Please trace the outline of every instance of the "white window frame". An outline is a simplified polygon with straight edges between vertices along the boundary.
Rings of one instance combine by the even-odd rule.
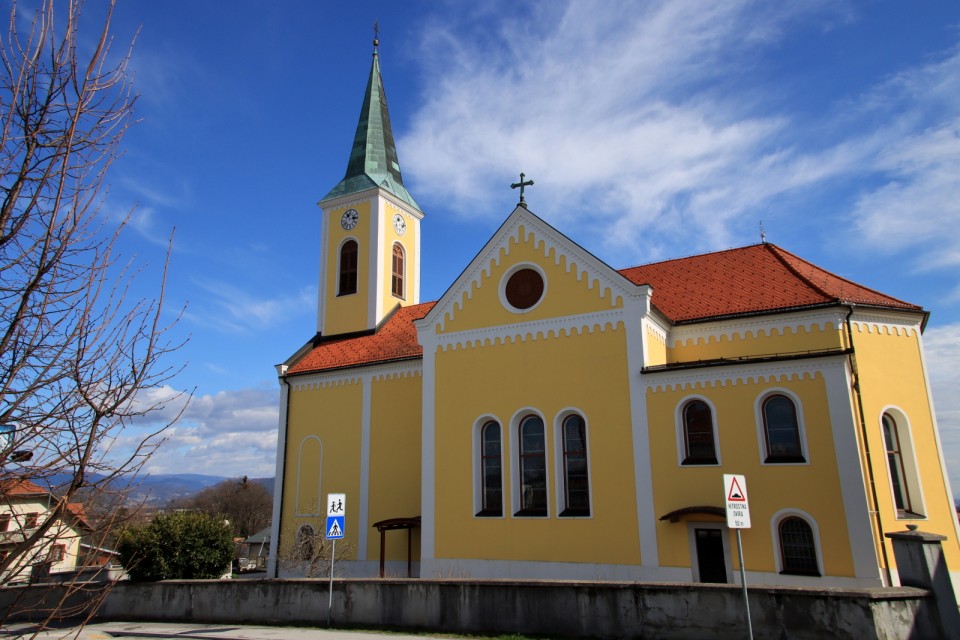
[[[776,512],[772,517],[770,521],[772,540],[773,544],[776,570],[778,574],[814,579],[826,577],[826,573],[824,570],[820,531],[816,520],[808,512],[793,508],[787,508]],[[781,550],[780,525],[782,521],[791,517],[799,517],[811,528],[817,565],[819,576],[807,576],[803,574],[785,573],[785,568]]]
[[[686,468],[709,467],[722,466],[722,459],[720,450],[718,420],[716,407],[707,397],[697,394],[692,394],[681,399],[675,409],[676,440],[677,448],[677,465]],[[686,458],[686,443],[683,411],[687,404],[694,401],[702,401],[710,408],[713,431],[714,448],[717,460],[716,464],[683,465]]]
[[[791,390],[781,387],[772,387],[766,389],[756,397],[754,406],[759,456],[761,465],[766,466],[802,466],[811,464],[811,456],[807,443],[803,405],[798,395]],[[793,401],[796,412],[801,452],[804,462],[779,462],[775,461],[767,462],[768,453],[763,405],[765,400],[774,395],[783,395]]]
[[[510,506],[510,513],[512,518],[521,519],[542,519],[550,517],[551,493],[550,470],[551,453],[550,449],[551,437],[551,423],[547,421],[543,413],[532,407],[524,407],[516,412],[512,417],[509,423],[510,461],[510,477],[515,479],[510,484],[511,501]],[[521,509],[521,490],[522,480],[520,472],[520,450],[519,427],[523,419],[534,414],[542,419],[544,427],[544,457],[547,479],[545,490],[547,491],[546,502],[547,514],[540,516],[516,515]]]
[[[480,519],[493,519],[505,517],[508,506],[506,502],[505,479],[506,468],[505,461],[506,442],[504,422],[492,414],[484,414],[475,421],[473,426],[472,443],[473,510],[471,516]],[[481,459],[482,455],[482,429],[488,422],[496,422],[500,427],[501,488],[502,492],[501,505],[501,516],[480,516],[476,515],[483,509],[483,472]]]
[[[555,418],[553,431],[554,447],[555,491],[556,501],[555,508],[558,515],[563,513],[566,508],[566,470],[563,457],[564,452],[563,431],[563,424],[566,418],[576,415],[584,421],[586,444],[585,454],[587,465],[588,499],[589,504],[588,515],[564,516],[576,519],[592,518],[594,511],[592,474],[593,468],[590,455],[591,450],[590,441],[590,426],[585,412],[578,408],[569,407],[560,411]]]
[[[881,444],[883,448],[884,465],[887,470],[887,479],[891,505],[898,520],[926,520],[928,512],[924,503],[922,486],[910,422],[905,412],[897,406],[890,405],[885,407],[880,411],[878,423]],[[915,511],[901,511],[897,509],[893,489],[892,478],[883,430],[883,425],[882,421],[885,414],[889,414],[894,422],[900,444],[900,454],[904,469],[904,478],[911,505]]]

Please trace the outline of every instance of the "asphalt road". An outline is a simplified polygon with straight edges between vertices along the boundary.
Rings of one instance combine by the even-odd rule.
[[[140,639],[173,638],[187,640],[366,640],[409,640],[427,636],[388,634],[299,627],[281,627],[242,625],[144,623],[138,622],[97,622],[81,627],[67,627],[37,632],[35,626],[25,623],[14,624],[0,628],[0,638],[36,638],[40,640],[110,640],[115,638]]]

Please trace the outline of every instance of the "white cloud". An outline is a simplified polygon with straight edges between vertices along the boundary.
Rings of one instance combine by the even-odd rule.
[[[928,328],[924,335],[924,343],[929,375],[943,448],[943,452],[951,483],[955,488],[960,489],[960,396],[955,392],[960,386],[960,322],[940,327]]]
[[[872,185],[861,192],[851,218],[870,248],[903,249],[926,241],[945,221],[960,215],[960,187],[957,182],[960,68],[956,52],[891,77],[863,95],[839,97],[840,103],[826,104],[803,116],[778,100],[778,87],[751,73],[765,54],[773,53],[790,29],[813,19],[826,31],[853,19],[845,3],[809,3],[787,8],[743,2],[714,3],[684,2],[599,4],[575,0],[563,5],[552,4],[532,20],[504,20],[493,33],[453,35],[461,25],[427,27],[424,47],[444,62],[430,68],[430,93],[401,143],[404,166],[416,180],[415,191],[439,199],[458,214],[500,216],[515,200],[505,188],[521,169],[537,182],[527,197],[532,209],[576,236],[595,234],[612,263],[631,262],[642,247],[647,257],[740,244],[739,233],[747,219],[751,228],[775,197],[854,178],[869,178]],[[937,236],[936,266],[952,265],[960,254],[959,226]],[[909,233],[898,233],[902,219],[926,221]],[[804,214],[833,216],[826,228],[837,229],[837,210]],[[503,203],[490,206],[489,194],[502,194]]]
[[[217,281],[197,280],[196,283],[204,293],[203,304],[206,308],[202,310],[189,309],[184,314],[185,319],[200,325],[234,333],[247,333],[268,328],[283,320],[315,311],[316,299],[316,290],[314,286],[304,287],[292,295],[283,295],[275,297],[257,297],[231,284]]]

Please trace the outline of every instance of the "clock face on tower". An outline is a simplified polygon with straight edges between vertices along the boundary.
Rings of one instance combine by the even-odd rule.
[[[342,215],[340,223],[344,230],[352,230],[358,222],[359,218],[358,212],[354,209],[349,209]]]
[[[406,224],[404,219],[401,214],[395,214],[393,218],[393,223],[395,231],[399,235],[404,235],[406,230]]]

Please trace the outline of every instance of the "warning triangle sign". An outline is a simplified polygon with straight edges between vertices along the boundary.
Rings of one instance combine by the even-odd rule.
[[[746,498],[742,490],[736,477],[734,477],[730,485],[729,493],[726,500],[733,502],[746,502]]]

